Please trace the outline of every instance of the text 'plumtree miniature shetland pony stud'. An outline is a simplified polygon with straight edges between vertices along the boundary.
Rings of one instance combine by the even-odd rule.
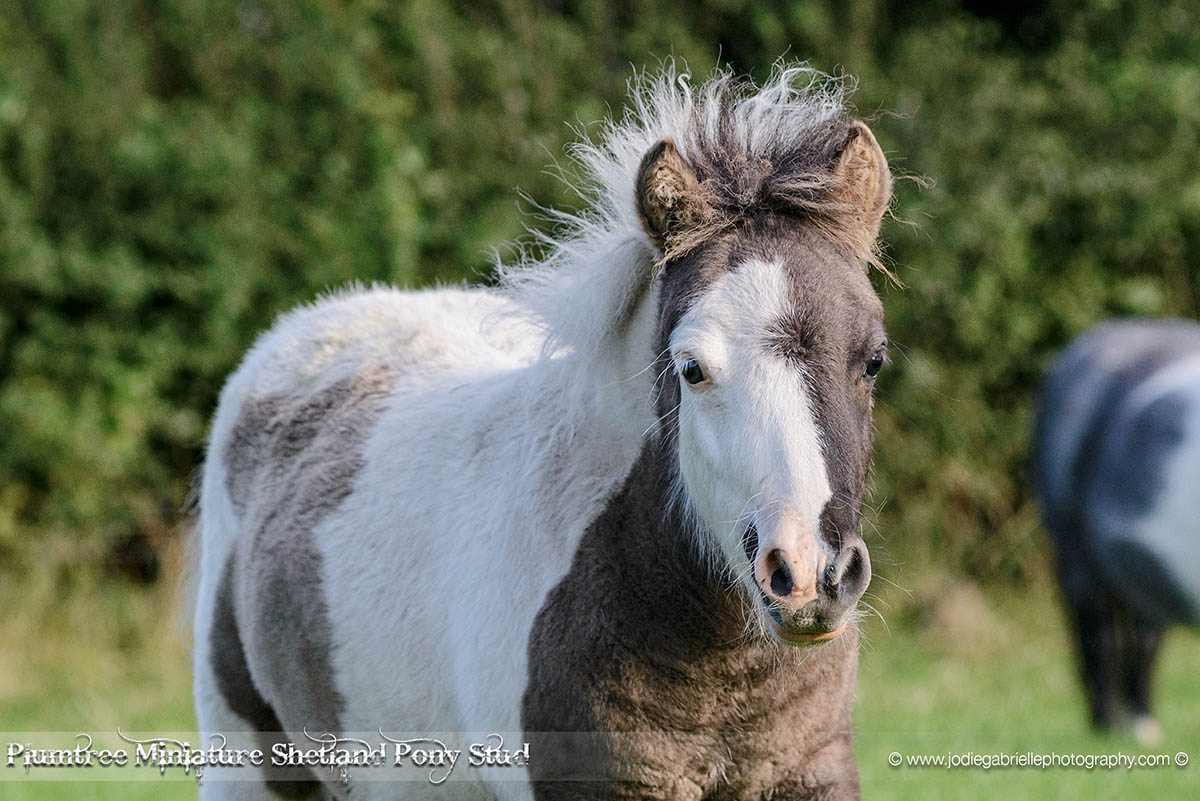
[[[200,728],[225,735],[229,747],[310,749],[337,738],[342,750],[419,741],[421,748],[465,749],[452,771],[417,770],[408,763],[342,768],[277,765],[208,768],[202,798],[336,797],[357,799],[858,798],[849,719],[857,664],[857,606],[871,573],[858,522],[871,456],[872,384],[886,356],[882,306],[867,277],[892,186],[885,157],[867,127],[846,113],[845,84],[799,67],[779,67],[761,88],[723,73],[697,86],[669,68],[633,82],[630,113],[572,151],[586,176],[587,210],[564,216],[543,258],[503,268],[499,289],[353,290],[286,315],[257,343],[222,392],[201,489],[195,687]],[[530,744],[527,765],[467,764],[471,743]]]

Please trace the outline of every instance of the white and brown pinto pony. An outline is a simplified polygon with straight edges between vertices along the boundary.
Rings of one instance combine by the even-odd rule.
[[[882,306],[867,277],[892,185],[886,161],[869,128],[846,113],[844,84],[799,67],[779,67],[761,88],[723,73],[696,87],[669,68],[633,82],[631,112],[573,151],[587,178],[587,211],[565,216],[542,258],[503,268],[500,288],[370,289],[338,294],[284,316],[253,348],[222,393],[201,482],[194,692],[201,731],[225,736],[228,747],[313,746],[313,738],[436,733],[445,745],[494,732],[530,746],[527,766],[462,767],[443,783],[385,781],[388,768],[353,769],[208,768],[201,798],[500,799],[847,799],[859,794],[849,723],[857,663],[857,606],[871,573],[858,522],[871,455],[872,383],[886,356]]]

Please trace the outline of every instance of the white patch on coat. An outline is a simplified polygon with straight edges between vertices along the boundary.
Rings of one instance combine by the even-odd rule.
[[[679,415],[679,476],[688,505],[702,525],[711,556],[719,558],[717,565],[743,578],[752,594],[757,594],[751,566],[743,547],[743,535],[752,522],[758,530],[760,552],[767,553],[784,538],[794,535],[796,548],[811,548],[817,560],[809,566],[818,571],[825,565],[818,532],[820,516],[832,493],[824,460],[821,436],[800,364],[769,350],[766,337],[778,321],[792,312],[791,287],[782,264],[753,259],[720,276],[690,307],[672,333],[669,350],[679,372],[690,358],[698,361],[712,385],[693,387],[682,381]]]
[[[221,732],[246,747],[258,747],[258,742],[241,733],[248,725],[228,708],[212,676],[210,632],[222,568],[237,539],[247,534],[228,496],[224,453],[244,404],[279,392],[289,397],[308,397],[367,366],[392,365],[406,383],[419,387],[432,381],[455,382],[472,371],[496,371],[526,366],[538,358],[543,335],[500,294],[455,288],[408,292],[381,288],[339,292],[284,315],[254,346],[224,388],[213,425],[201,486],[199,530],[201,538],[194,624],[194,690],[201,733]],[[222,781],[224,770],[210,770],[200,791],[201,799],[268,799],[276,797],[261,783],[253,780],[259,771],[229,769],[231,781]],[[343,527],[342,534],[352,537],[360,521],[336,513],[313,533],[325,556],[327,601],[331,601],[343,574],[356,570],[321,533]],[[361,574],[347,578],[350,601],[329,609],[336,637],[344,631],[342,622],[380,613],[361,583]],[[392,575],[378,588],[390,596],[393,607],[405,593],[395,590],[395,578],[407,575],[400,541],[379,549]],[[396,719],[382,714],[355,720],[348,709],[341,721],[345,731],[371,731]],[[385,521],[406,483],[396,482],[388,502],[373,511]],[[334,647],[335,680],[343,697],[358,691],[355,685],[344,682]],[[421,640],[401,639],[396,645],[416,652],[425,648]],[[395,674],[388,669],[375,677],[393,689]],[[424,479],[404,476],[407,486],[423,486]],[[425,429],[426,437],[437,437],[437,430]],[[378,690],[364,687],[368,700]],[[374,786],[381,792],[390,785],[384,782]]]
[[[1174,577],[1181,591],[1187,595],[1195,608],[1200,609],[1200,358],[1193,357],[1163,368],[1142,384],[1131,397],[1129,403],[1131,410],[1144,409],[1162,396],[1178,394],[1187,398],[1189,410],[1184,416],[1185,428],[1184,435],[1163,466],[1163,485],[1152,513],[1133,523],[1134,539],[1155,554],[1166,571]]]

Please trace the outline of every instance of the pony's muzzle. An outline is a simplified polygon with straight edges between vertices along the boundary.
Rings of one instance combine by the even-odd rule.
[[[758,539],[754,562],[754,576],[756,582],[767,598],[786,610],[798,610],[817,598],[818,578],[825,569],[827,560],[818,547],[812,528],[793,519],[783,519],[765,533],[760,527],[756,532]]]
[[[847,543],[831,558],[813,534],[804,529],[787,531],[776,530],[761,539],[754,526],[748,533],[747,553],[754,561],[754,575],[771,620],[773,633],[779,640],[796,645],[810,645],[835,638],[844,630],[849,613],[854,609],[869,583],[871,573],[869,557],[865,544],[857,538]]]

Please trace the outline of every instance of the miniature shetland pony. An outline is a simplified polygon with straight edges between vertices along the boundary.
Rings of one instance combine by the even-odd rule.
[[[867,125],[847,114],[846,84],[795,66],[779,66],[762,87],[721,72],[698,86],[670,67],[631,86],[631,111],[573,149],[588,206],[545,239],[542,255],[501,269],[500,287],[350,290],[289,313],[259,340],[223,389],[200,489],[198,602],[195,611],[195,693],[201,730],[253,748],[340,738],[438,732],[437,743],[493,734],[530,746],[528,765],[460,767],[443,783],[388,780],[388,766],[342,772],[276,766],[208,769],[201,785],[202,799],[296,797],[462,799],[857,799],[850,716],[857,664],[857,605],[871,575],[859,519],[872,450],[872,384],[886,358],[882,306],[868,277],[892,187],[887,161]]]

